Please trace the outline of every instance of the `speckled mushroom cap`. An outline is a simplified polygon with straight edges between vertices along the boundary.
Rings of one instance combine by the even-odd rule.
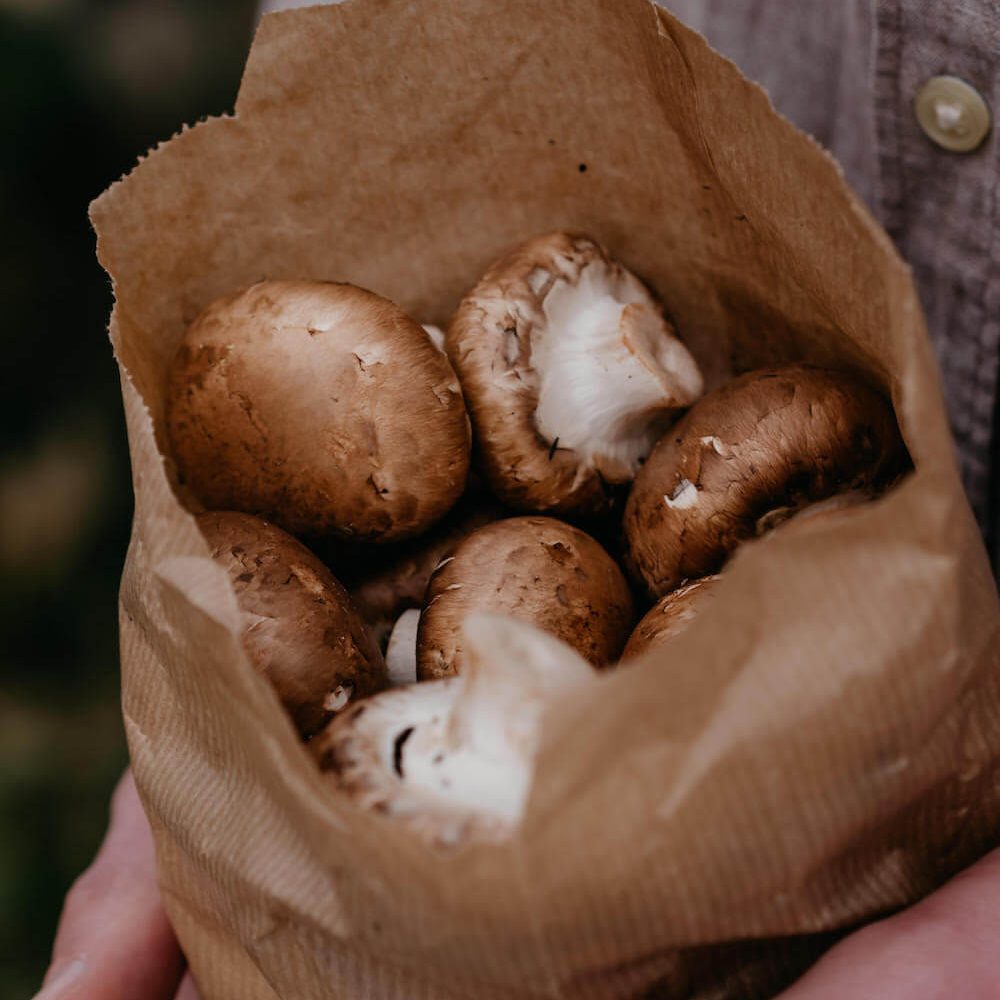
[[[302,736],[308,738],[354,700],[383,689],[387,683],[386,668],[382,656],[346,592],[319,559],[288,533],[254,516],[236,512],[213,511],[197,515],[198,526],[209,545],[213,559],[225,569],[232,583],[243,620],[242,645],[255,668],[269,679]]]
[[[509,836],[522,814],[530,787],[533,760],[539,740],[545,704],[591,678],[593,670],[580,656],[557,639],[523,623],[490,615],[473,615],[467,622],[467,668],[463,675],[391,690],[361,702],[341,715],[310,743],[310,750],[333,786],[361,806],[407,825],[416,836],[439,847],[452,847],[471,840],[501,840]]]
[[[462,623],[473,612],[503,613],[527,622],[563,640],[594,666],[602,667],[616,660],[635,618],[630,589],[619,567],[595,540],[575,527],[551,518],[527,516],[500,520],[469,535],[431,577],[419,626],[417,644],[417,672],[421,681],[460,673],[463,665]]]
[[[622,653],[621,660],[634,659],[662,646],[685,629],[697,615],[711,595],[715,584],[721,577],[716,574],[693,581],[663,596],[640,621],[632,633]]]
[[[800,507],[838,492],[866,488],[902,470],[906,454],[891,406],[885,398],[853,374],[803,365],[749,372],[701,399],[656,447],[635,480],[625,511],[626,564],[653,597],[660,597],[686,580],[714,572],[739,543],[755,534],[758,522],[774,508]]]
[[[445,336],[447,351],[461,381],[472,420],[484,475],[495,495],[516,510],[589,517],[606,513],[611,501],[611,485],[629,482],[661,433],[702,391],[701,373],[648,288],[599,245],[584,235],[559,232],[530,239],[496,262],[460,304]]]
[[[171,372],[168,403],[168,434],[182,479],[208,508],[243,510],[269,517],[287,530],[306,537],[332,535],[381,542],[419,534],[441,517],[462,494],[469,466],[470,428],[455,372],[421,327],[387,299],[348,284],[301,281],[263,281],[213,303],[188,327]]]

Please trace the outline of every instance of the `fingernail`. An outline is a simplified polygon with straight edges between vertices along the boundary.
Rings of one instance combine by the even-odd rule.
[[[83,957],[77,957],[62,967],[59,971],[44,987],[33,1000],[68,1000],[68,995],[64,992],[80,980],[86,970],[86,963]]]

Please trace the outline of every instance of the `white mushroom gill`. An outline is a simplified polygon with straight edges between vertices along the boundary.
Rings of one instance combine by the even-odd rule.
[[[351,760],[352,778],[360,778],[362,770],[369,772],[363,784],[369,790],[378,785],[380,806],[389,814],[416,823],[422,832],[439,842],[454,842],[471,828],[491,838],[504,835],[520,818],[529,793],[534,756],[539,746],[543,709],[560,693],[593,677],[594,669],[566,644],[527,624],[501,616],[478,614],[470,616],[463,625],[466,653],[465,671],[459,676],[383,693],[366,701],[367,711],[358,717],[353,734],[355,746],[366,745],[378,726],[376,760]]]
[[[415,683],[417,671],[416,654],[417,634],[419,625],[420,611],[416,609],[408,609],[397,618],[388,641],[385,658],[390,686],[398,686]]]
[[[664,416],[695,401],[703,391],[703,379],[695,360],[674,333],[647,289],[627,270],[610,268],[599,259],[583,266],[575,283],[557,277],[542,301],[541,315],[531,334],[531,359],[540,390],[535,422],[541,435],[554,446],[575,449],[587,465],[596,466],[609,481],[628,481],[662,432]]]

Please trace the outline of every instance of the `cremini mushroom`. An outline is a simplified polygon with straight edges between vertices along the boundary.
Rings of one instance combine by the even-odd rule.
[[[169,382],[167,425],[174,457],[184,484],[210,509],[239,509],[268,517],[296,535],[319,538],[330,534],[377,543],[412,536],[426,530],[456,502],[465,486],[470,450],[470,428],[456,374],[424,330],[387,299],[351,285],[329,282],[268,280],[214,301],[188,328],[175,359]]]
[[[685,629],[707,603],[720,576],[712,575],[691,582],[665,595],[654,606],[640,621],[632,633],[621,656],[623,661],[635,658],[660,647]]]
[[[496,496],[518,510],[589,517],[607,512],[615,485],[629,482],[664,429],[702,393],[702,377],[697,365],[648,288],[595,241],[583,235],[559,232],[527,240],[496,262],[460,304],[446,335],[447,351],[461,381],[474,426],[485,477]]]
[[[313,553],[283,530],[254,516],[237,512],[212,511],[197,515],[197,523],[210,548],[213,559],[225,569],[233,586],[242,618],[241,642],[253,666],[269,680],[302,736],[308,739],[355,699],[380,691],[388,683],[384,659],[350,600],[347,592]]]
[[[839,492],[870,489],[884,483],[904,468],[905,452],[891,405],[857,375],[805,365],[793,365],[747,373],[702,398],[656,446],[634,482],[625,510],[626,564],[654,598],[661,596],[688,580],[716,571],[739,542],[756,535],[760,520],[776,508],[796,509]]]
[[[343,713],[310,743],[310,750],[333,786],[363,807],[405,824],[423,840],[441,846],[453,846],[473,840],[498,840],[508,836],[524,812],[545,707],[592,677],[593,669],[574,651],[552,636],[515,620],[477,613],[465,621],[465,669],[463,675],[383,692]]]
[[[417,674],[421,681],[460,673],[464,665],[463,621],[475,611],[506,614],[531,623],[565,641],[597,668],[616,661],[635,619],[630,589],[619,567],[594,539],[577,528],[548,517],[524,516],[497,521],[469,535],[436,570],[429,583],[417,636]]]

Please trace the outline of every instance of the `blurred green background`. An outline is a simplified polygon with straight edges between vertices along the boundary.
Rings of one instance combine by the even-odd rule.
[[[127,759],[118,703],[116,591],[128,537],[132,497],[116,370],[105,331],[111,300],[109,282],[96,261],[86,205],[151,146],[202,116],[231,111],[255,21],[254,0],[84,2],[80,0],[0,0],[0,77],[2,129],[0,220],[3,235],[0,292],[5,316],[0,470],[0,648],[3,652],[0,692],[0,1000],[25,1000],[40,984],[65,889],[93,855],[106,822],[108,796]]]

